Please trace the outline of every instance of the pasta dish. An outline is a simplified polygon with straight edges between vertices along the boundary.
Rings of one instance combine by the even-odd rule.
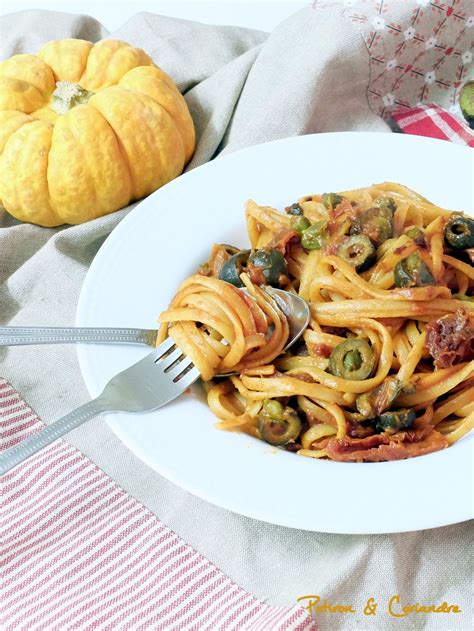
[[[474,424],[474,220],[463,213],[442,209],[408,188],[394,183],[384,183],[354,190],[302,197],[282,211],[248,201],[245,210],[250,249],[241,249],[225,244],[215,244],[205,265],[182,284],[167,310],[160,315],[159,344],[169,335],[201,372],[210,409],[220,419],[219,428],[244,432],[299,455],[338,461],[373,462],[404,459],[444,449],[468,433]],[[298,294],[310,305],[311,321],[301,338],[283,353],[289,335],[287,320],[275,301],[264,289],[268,285]]]

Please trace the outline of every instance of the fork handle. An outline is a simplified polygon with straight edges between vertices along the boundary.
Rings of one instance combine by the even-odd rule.
[[[0,346],[70,343],[79,342],[79,343],[140,344],[155,346],[157,334],[157,330],[147,329],[125,328],[53,327],[7,327],[0,327]]]
[[[102,413],[110,410],[110,404],[108,404],[99,397],[79,407],[41,430],[37,433],[25,439],[19,444],[4,451],[0,456],[0,476],[8,472],[8,471],[28,458],[52,443],[62,436],[85,423],[94,417]]]

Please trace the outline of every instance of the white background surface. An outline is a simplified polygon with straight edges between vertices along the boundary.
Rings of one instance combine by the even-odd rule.
[[[216,0],[212,1],[190,0],[185,1],[137,0],[23,0],[0,0],[0,15],[28,9],[44,9],[91,15],[97,19],[110,31],[116,30],[134,14],[143,11],[179,18],[192,20],[210,24],[220,24],[240,26],[270,31],[280,22],[299,9],[310,4],[309,0],[257,0]]]

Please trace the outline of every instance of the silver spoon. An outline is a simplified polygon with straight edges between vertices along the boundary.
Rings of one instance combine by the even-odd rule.
[[[155,347],[158,329],[85,327],[6,327],[0,327],[0,346],[77,343],[132,344],[140,344]],[[301,335],[308,326],[310,318],[310,311],[308,305],[301,297],[287,291],[270,287],[264,289],[271,295],[287,318],[290,331],[287,343],[283,350],[287,350]],[[248,294],[247,289],[241,290]]]

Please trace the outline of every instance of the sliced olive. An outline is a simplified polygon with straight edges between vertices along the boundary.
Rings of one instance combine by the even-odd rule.
[[[248,259],[248,267],[257,270],[261,270],[267,283],[272,286],[278,287],[286,281],[287,281],[288,273],[287,265],[285,259],[279,250],[273,249],[262,249],[254,252]]]
[[[294,203],[289,206],[289,207],[285,208],[285,210],[288,214],[292,215],[299,216],[303,215],[303,210],[300,204],[298,203]]]
[[[284,415],[285,409],[283,405],[279,401],[275,399],[265,399],[263,404],[263,408],[266,414],[268,414],[272,419],[277,420],[284,420]]]
[[[375,208],[376,207],[363,210],[354,221],[351,227],[351,234],[365,234],[377,248],[380,245],[385,241],[393,236],[393,223],[391,211],[387,207]]]
[[[337,255],[344,259],[344,260],[355,268],[357,272],[365,271],[375,263],[376,257],[376,252],[374,247],[369,238],[364,235],[352,235],[345,240],[337,249]]]
[[[301,243],[302,247],[308,250],[319,250],[325,245],[327,238],[327,222],[323,220],[314,223],[303,232],[301,238]]]
[[[380,208],[385,208],[389,209],[392,213],[396,210],[397,206],[393,198],[385,196],[381,196],[381,197],[376,198],[373,203],[374,206]]]
[[[356,399],[356,408],[363,418],[370,419],[375,417],[390,407],[401,392],[402,386],[399,380],[393,376],[385,378],[381,384],[371,391],[358,395]]]
[[[334,208],[343,201],[343,197],[335,193],[327,193],[322,196],[322,200],[324,205],[327,209]]]
[[[292,216],[290,223],[290,228],[295,231],[299,233],[300,235],[307,229],[312,225],[309,219],[304,216],[300,215],[301,216]]]
[[[400,410],[384,412],[384,413],[378,416],[375,422],[375,429],[379,432],[394,433],[410,427],[416,419],[416,415],[414,411],[410,409],[400,409]]]
[[[329,360],[328,369],[331,374],[349,380],[364,380],[370,376],[375,366],[375,358],[372,349],[366,340],[357,338],[349,339],[336,346],[331,353]]]
[[[239,276],[243,272],[251,251],[247,250],[243,250],[230,257],[222,267],[218,278],[232,284],[237,287],[243,287],[243,284]]]
[[[398,287],[417,287],[437,284],[429,269],[418,252],[415,252],[398,262],[394,270],[395,285]]]
[[[260,433],[262,439],[272,445],[278,446],[282,446],[297,438],[301,431],[302,425],[297,413],[291,407],[284,407],[283,415],[278,418],[273,418],[264,411],[258,417],[258,425]]]
[[[474,129],[474,81],[470,81],[463,85],[460,92],[459,99],[459,104],[463,115],[466,120],[471,128]]]
[[[444,233],[445,239],[448,245],[457,249],[465,249],[474,247],[474,219],[460,215],[452,215],[449,220],[445,228]]]

